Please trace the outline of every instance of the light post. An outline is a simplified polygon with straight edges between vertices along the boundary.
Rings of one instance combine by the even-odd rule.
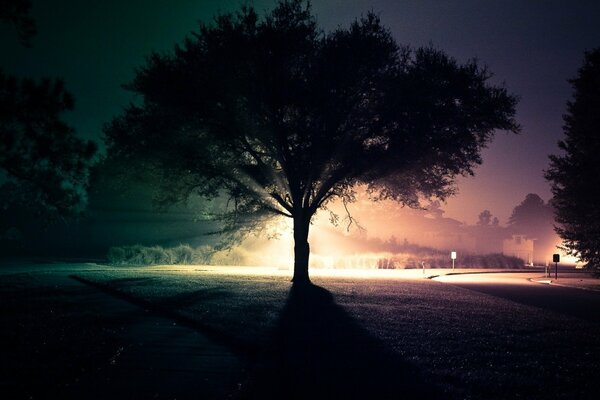
[[[456,251],[452,251],[451,253],[452,265],[452,270],[456,269],[455,268],[455,260],[457,256],[457,255]]]

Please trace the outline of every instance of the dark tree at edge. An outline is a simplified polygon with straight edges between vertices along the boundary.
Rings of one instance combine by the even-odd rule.
[[[600,273],[600,165],[598,161],[600,150],[600,49],[596,49],[585,54],[585,60],[576,77],[570,81],[574,91],[573,99],[567,103],[567,112],[564,116],[564,139],[559,142],[559,148],[564,151],[563,155],[550,155],[550,167],[546,173],[546,178],[551,182],[553,196],[552,205],[555,211],[556,231],[563,240],[563,246],[568,252],[586,263],[587,267]]]

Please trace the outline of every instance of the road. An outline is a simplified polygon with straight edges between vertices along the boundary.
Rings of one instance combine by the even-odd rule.
[[[600,324],[600,291],[594,291],[533,282],[528,279],[539,278],[539,274],[534,275],[523,273],[487,273],[485,274],[466,274],[438,276],[435,280],[519,303],[544,309],[585,320],[589,322]]]

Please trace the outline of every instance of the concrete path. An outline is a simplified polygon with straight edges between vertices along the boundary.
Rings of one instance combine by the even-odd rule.
[[[113,317],[121,316],[128,322],[124,325],[119,339],[126,344],[110,359],[114,367],[107,387],[101,390],[103,398],[209,399],[225,399],[233,397],[238,391],[238,385],[241,381],[242,365],[238,358],[226,348],[216,344],[200,333],[189,328],[180,326],[165,318],[154,316],[136,306],[92,288],[86,288],[86,294],[79,297],[83,307],[87,305],[100,306]]]
[[[217,344],[196,330],[178,325],[167,318],[157,316],[135,305],[68,277],[68,272],[37,271],[32,274],[38,279],[64,291],[79,311],[75,314],[93,313],[100,320],[120,321],[116,326],[105,327],[100,321],[95,329],[109,329],[116,332],[117,340],[121,345],[110,359],[110,367],[95,373],[89,373],[72,390],[83,398],[106,399],[225,399],[238,397],[243,373],[243,363],[227,348]]]
[[[523,304],[549,310],[595,323],[600,323],[600,292],[556,285],[541,284],[533,280],[538,278],[540,274],[530,274],[490,273],[488,274],[471,274],[449,275],[439,277],[435,280],[509,300]]]

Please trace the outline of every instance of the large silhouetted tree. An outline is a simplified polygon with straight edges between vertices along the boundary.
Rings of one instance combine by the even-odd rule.
[[[526,234],[532,237],[536,237],[544,233],[552,225],[553,217],[553,212],[552,207],[544,202],[537,194],[529,193],[521,203],[514,208],[508,221],[508,226],[518,233]]]
[[[556,229],[569,253],[581,259],[591,269],[600,272],[600,165],[599,161],[600,147],[600,49],[596,49],[585,54],[585,60],[576,77],[570,81],[574,91],[573,99],[567,104],[567,112],[564,117],[564,130],[565,138],[559,142],[559,148],[564,151],[564,155],[554,155],[550,157],[551,163],[545,177],[551,182],[554,196],[553,204],[558,225]]]
[[[171,54],[152,54],[127,88],[139,95],[140,104],[132,105],[106,128],[106,134],[111,153],[154,161],[165,185],[166,201],[178,201],[193,193],[208,197],[222,195],[231,199],[230,220],[246,223],[248,214],[292,217],[295,243],[294,282],[308,282],[309,228],[314,213],[335,198],[352,202],[356,185],[365,184],[372,199],[392,199],[410,206],[418,206],[419,196],[443,198],[453,193],[455,176],[472,173],[473,165],[481,162],[480,151],[492,137],[495,129],[519,130],[513,118],[516,100],[503,88],[489,84],[490,73],[472,61],[462,66],[439,50],[428,48],[413,50],[399,46],[377,17],[371,13],[350,25],[325,34],[319,30],[307,4],[299,0],[283,1],[262,19],[249,7],[235,14],[219,16],[213,25],[203,25]]]
[[[75,132],[63,119],[63,113],[73,108],[73,96],[65,89],[62,80],[45,79],[38,81],[14,77],[0,70],[0,170],[4,183],[1,187],[0,196],[0,209],[4,212],[16,208],[36,209],[48,216],[67,215],[79,210],[84,203],[89,166],[96,147],[94,143],[83,140],[75,136]],[[33,22],[28,15],[30,2],[26,0],[0,0],[0,22],[12,22],[18,27],[22,40],[29,44],[30,36],[35,32]]]

